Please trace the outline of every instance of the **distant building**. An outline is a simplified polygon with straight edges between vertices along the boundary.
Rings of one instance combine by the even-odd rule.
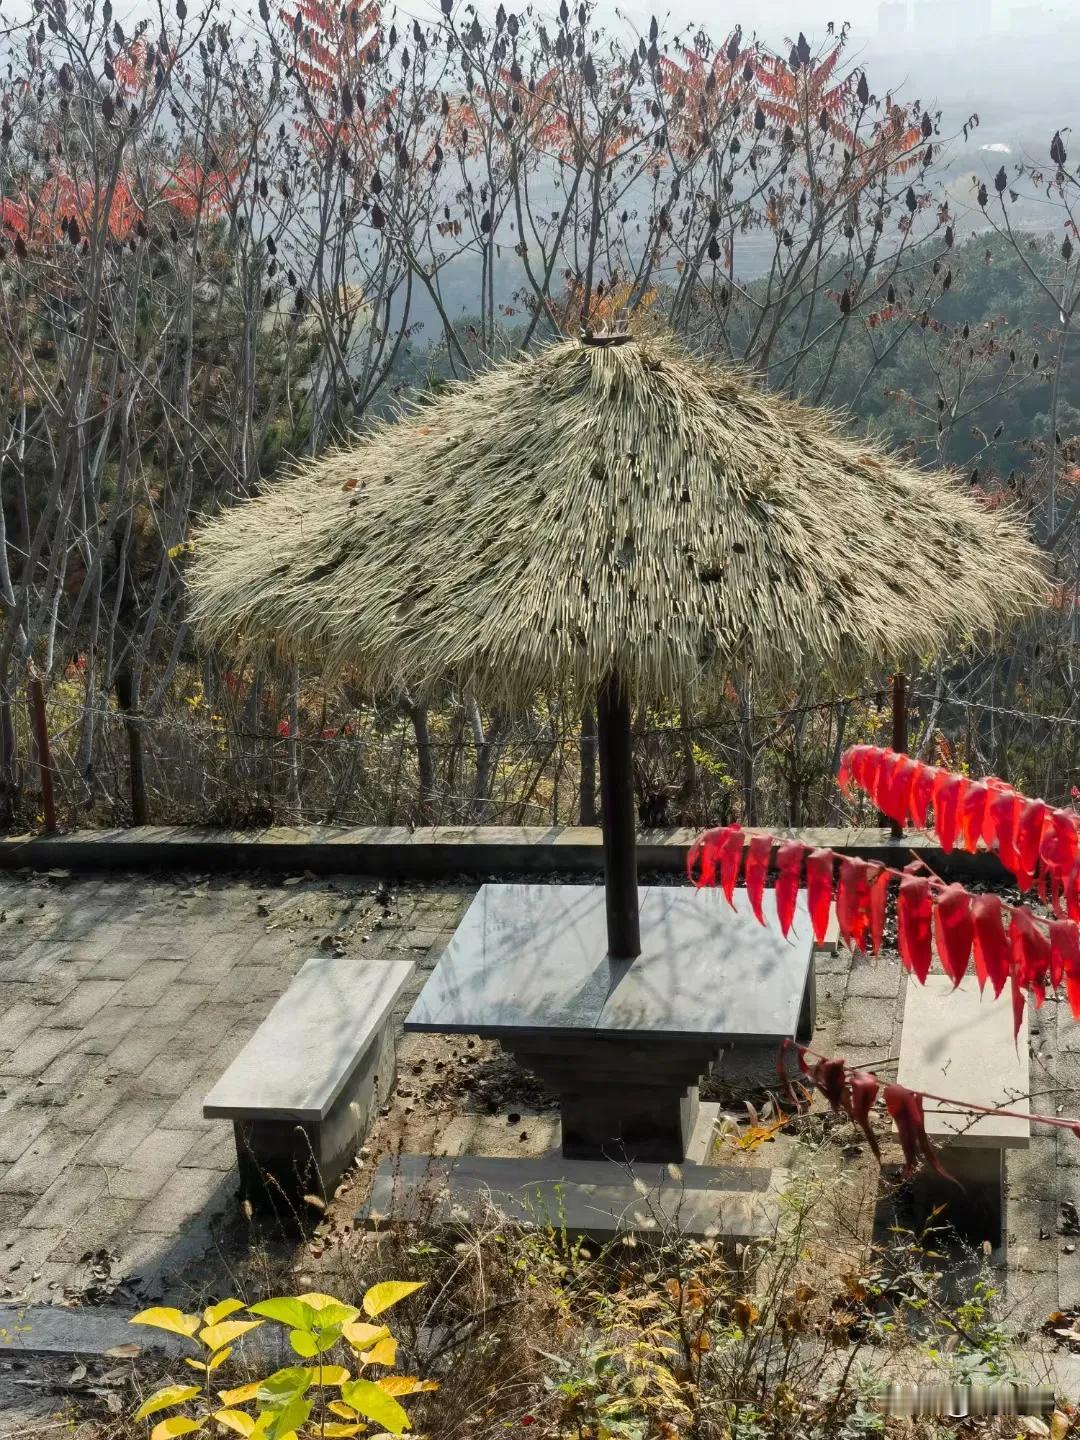
[[[907,34],[909,30],[909,7],[908,0],[882,0],[878,7],[878,26],[879,34],[884,37],[899,37]]]
[[[919,37],[965,38],[970,39],[990,34],[992,17],[992,0],[915,0],[913,11],[913,31]]]

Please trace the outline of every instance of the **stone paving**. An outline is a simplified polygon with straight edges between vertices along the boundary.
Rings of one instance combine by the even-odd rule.
[[[474,886],[386,887],[363,877],[265,879],[215,876],[77,878],[55,872],[0,878],[0,1304],[105,1298],[116,1281],[158,1285],[216,1247],[224,1226],[239,1222],[231,1126],[201,1118],[201,1100],[309,955],[331,948],[360,957],[415,958],[419,973],[398,1007],[403,1016],[473,894]],[[1030,1149],[1008,1155],[1009,1299],[1028,1317],[1080,1306],[1080,1235],[1071,1237],[1063,1202],[1080,1205],[1080,1139],[1034,1126]],[[895,959],[874,965],[836,953],[819,956],[817,1048],[889,1074],[898,1053],[904,977]],[[1080,1111],[1080,1031],[1065,1007],[1050,1001],[1030,1024],[1033,1106],[1058,1113]],[[448,1152],[502,1135],[509,1154],[527,1137],[498,1113],[435,1118],[420,1089],[413,1036],[403,1048],[399,1096],[413,1133],[404,1134],[405,1149]],[[529,1143],[550,1143],[550,1122],[533,1126]]]
[[[0,1302],[101,1298],[120,1278],[138,1283],[174,1273],[215,1245],[215,1228],[237,1211],[232,1130],[228,1122],[202,1119],[202,1098],[310,955],[332,947],[361,957],[423,958],[442,946],[470,898],[471,890],[429,888],[391,893],[373,880],[292,877],[281,880],[130,877],[93,879],[54,874],[0,879]],[[420,976],[399,1005],[403,1015],[419,988]]]

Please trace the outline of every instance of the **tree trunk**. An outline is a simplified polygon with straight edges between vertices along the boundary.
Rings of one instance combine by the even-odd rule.
[[[405,708],[413,726],[417,752],[418,782],[418,818],[421,824],[434,824],[435,773],[428,723],[428,710],[426,706],[406,699]]]
[[[596,764],[597,744],[596,717],[592,706],[588,705],[582,710],[580,741],[579,824],[590,828],[597,824],[596,794]]]
[[[470,812],[474,823],[485,824],[490,814],[490,794],[494,766],[496,742],[502,726],[502,716],[498,714],[493,715],[486,733],[476,700],[470,700],[468,708],[470,726],[476,751],[476,763]]]
[[[42,680],[32,672],[28,681],[27,695],[40,780],[42,807],[45,832],[53,832],[57,829],[53,784],[52,764],[49,741],[46,708]]]

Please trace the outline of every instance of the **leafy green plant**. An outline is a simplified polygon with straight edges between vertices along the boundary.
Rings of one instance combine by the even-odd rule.
[[[155,1422],[149,1440],[174,1440],[212,1426],[254,1440],[303,1440],[304,1436],[352,1437],[374,1425],[379,1432],[398,1435],[410,1428],[410,1419],[400,1400],[408,1395],[437,1388],[437,1383],[406,1375],[381,1373],[397,1366],[398,1344],[380,1316],[420,1288],[422,1282],[386,1280],[367,1289],[358,1307],[318,1292],[271,1298],[250,1306],[231,1298],[192,1315],[167,1306],[148,1309],[133,1317],[130,1323],[157,1328],[190,1340],[200,1353],[184,1357],[184,1363],[200,1375],[201,1384],[171,1384],[156,1391],[140,1406],[135,1418],[148,1420],[166,1410],[175,1412]],[[268,1322],[285,1328],[290,1348],[301,1362],[231,1388],[214,1390],[211,1378],[233,1355],[234,1342]],[[348,1357],[350,1364],[332,1363],[334,1349]]]

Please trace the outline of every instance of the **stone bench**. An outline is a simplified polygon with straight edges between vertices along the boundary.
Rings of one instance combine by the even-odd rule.
[[[1011,999],[1007,988],[996,1001],[989,989],[981,996],[974,975],[968,974],[957,990],[947,976],[933,972],[923,985],[907,981],[897,1079],[904,1087],[1025,1113],[1024,1119],[1001,1115],[973,1116],[971,1112],[951,1110],[930,1099],[925,1102],[926,1132],[940,1152],[944,1166],[960,1185],[945,1181],[925,1167],[912,1187],[919,1218],[926,1218],[935,1205],[945,1205],[944,1217],[972,1243],[987,1241],[996,1247],[1003,1243],[1005,1149],[1028,1147],[1031,1123],[1026,1117],[1030,1087],[1026,1011],[1018,1042],[1014,1043]]]
[[[377,1110],[388,1098],[395,1073],[394,1006],[413,974],[413,962],[328,956],[309,959],[208,1095],[203,1106],[204,1117],[233,1120],[242,1194],[255,1205],[276,1207],[284,1196],[294,1203],[307,1193],[328,1197],[353,1158]]]

